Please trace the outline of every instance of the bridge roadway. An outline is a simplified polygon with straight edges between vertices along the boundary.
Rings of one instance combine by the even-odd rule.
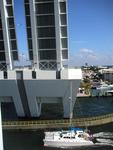
[[[3,129],[8,129],[6,130],[11,129],[44,129],[49,128],[47,129],[56,128],[62,128],[69,127],[69,124],[70,120],[68,119],[62,119],[58,120],[39,120],[23,121],[3,121],[2,124]],[[111,114],[109,114],[100,116],[92,117],[84,118],[80,118],[72,119],[72,122],[73,126],[81,127],[88,126],[86,127],[91,126],[96,126],[105,124],[113,122],[113,113]]]

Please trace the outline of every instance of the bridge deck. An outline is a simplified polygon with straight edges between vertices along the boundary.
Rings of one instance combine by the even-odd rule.
[[[2,125],[3,127],[3,129],[37,129],[54,128],[58,128],[69,127],[69,119],[62,119],[58,120],[41,120],[25,121],[3,121]],[[84,126],[95,126],[109,123],[113,122],[113,113],[111,114],[110,114],[99,116],[94,117],[82,118],[72,119],[72,122],[73,126],[81,127]]]

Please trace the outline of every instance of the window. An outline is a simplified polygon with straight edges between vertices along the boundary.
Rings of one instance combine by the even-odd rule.
[[[38,28],[38,37],[55,37],[55,27],[46,27],[44,28]]]
[[[36,4],[36,14],[43,14],[54,13],[54,3],[38,3],[40,4]]]
[[[61,75],[60,71],[56,71],[56,79],[61,79]]]
[[[36,72],[34,71],[32,71],[32,78],[35,79],[36,79]]]
[[[38,16],[37,19],[37,25],[39,26],[43,26],[54,25],[55,24],[54,15],[48,15],[46,16]]]
[[[0,61],[5,61],[6,60],[5,56],[5,52],[0,52]]]
[[[0,41],[0,51],[3,51],[4,49],[4,41]]]
[[[8,4],[12,4],[12,0],[6,0],[7,5]]]
[[[62,50],[62,59],[68,59],[68,50]]]
[[[14,28],[14,19],[12,18],[8,18],[8,22],[9,28]]]
[[[67,48],[67,38],[62,38],[61,40],[62,44],[62,48]]]
[[[31,29],[32,28],[27,28],[27,34],[28,38],[32,38]]]
[[[0,30],[2,27],[2,21],[0,17]]]
[[[39,64],[39,68],[42,70],[56,70],[57,68],[57,63],[55,61],[51,61],[47,62],[48,61],[43,61],[42,63],[42,60]]]
[[[66,25],[67,23],[66,14],[62,14],[60,15],[61,21],[61,25]]]
[[[16,39],[15,29],[10,29],[9,31],[10,35],[10,39]]]
[[[17,50],[17,45],[16,40],[11,40],[11,50]]]
[[[12,53],[13,57],[13,60],[18,60],[18,52],[17,51],[13,51]]]
[[[32,46],[32,40],[30,39],[28,39],[28,48],[30,49],[34,48]]]
[[[51,51],[41,51],[39,52],[40,58],[40,60],[51,60],[49,59],[55,60],[56,58],[56,51],[55,50],[53,51],[49,50]]]
[[[31,23],[30,16],[26,16],[26,23],[27,27],[31,26]]]
[[[0,40],[3,40],[3,32],[4,31],[0,30]],[[0,46],[1,46],[1,45],[0,44]]]
[[[67,27],[61,27],[61,36],[63,37],[67,37]]]
[[[30,12],[29,3],[27,4],[25,4],[25,13],[26,15],[30,15]]]
[[[56,43],[55,39],[39,39],[39,49],[55,49],[56,47]]]
[[[30,60],[33,60],[33,51],[29,51],[29,54]]]
[[[66,2],[60,2],[60,11],[61,13],[65,13],[66,11]]]
[[[4,71],[4,79],[7,79],[8,78],[7,73],[8,72]]]
[[[0,70],[7,70],[6,66],[6,62],[2,62],[1,64],[0,62]]]
[[[29,3],[29,0],[24,0],[25,3]]]
[[[35,2],[54,2],[54,0],[35,0]]]
[[[7,10],[8,16],[13,16],[13,10],[12,6],[7,6]]]

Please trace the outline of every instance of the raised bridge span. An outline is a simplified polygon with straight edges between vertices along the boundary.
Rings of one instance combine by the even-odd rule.
[[[56,128],[62,128],[69,127],[70,121],[69,119],[62,119],[58,120],[40,120],[24,121],[3,121],[2,123],[3,129],[44,129],[49,128],[47,129]],[[72,122],[73,126],[81,127],[84,126],[96,126],[105,124],[113,122],[113,112],[112,114],[108,114],[100,116],[92,117],[84,118],[80,118],[72,119]]]

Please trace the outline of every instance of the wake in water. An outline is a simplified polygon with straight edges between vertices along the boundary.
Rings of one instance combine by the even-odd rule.
[[[97,142],[96,144],[101,145],[108,145],[113,146],[113,132],[102,132],[98,133],[92,135],[96,138]]]

